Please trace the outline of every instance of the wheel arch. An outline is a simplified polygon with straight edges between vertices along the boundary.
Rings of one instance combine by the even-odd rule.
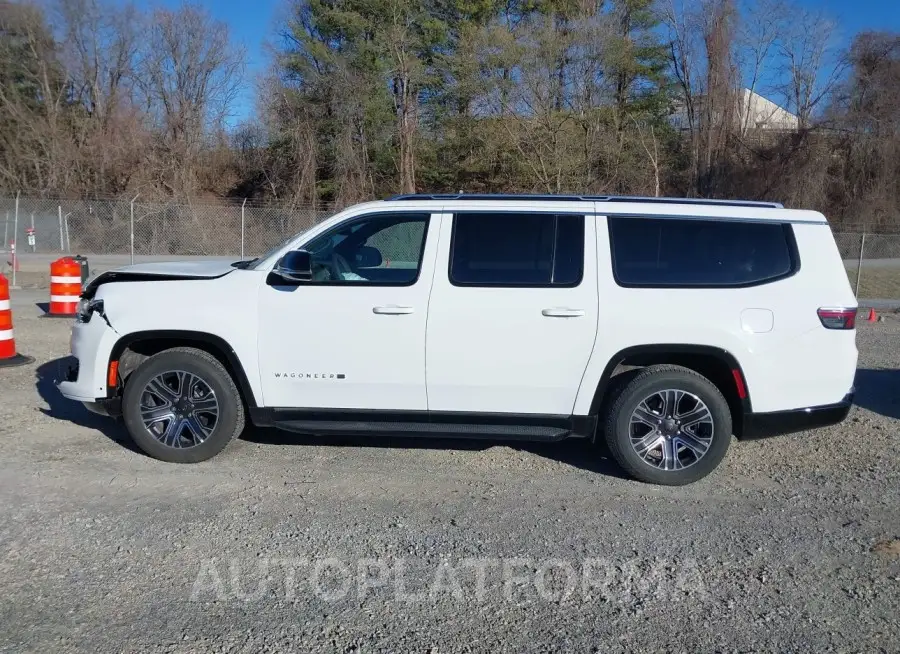
[[[109,362],[119,361],[126,352],[131,351],[139,355],[148,356],[177,347],[194,347],[204,351],[215,357],[232,376],[248,408],[258,407],[253,389],[238,355],[225,339],[217,335],[204,332],[185,330],[146,330],[125,334],[115,343],[110,353]],[[116,389],[108,387],[107,394],[111,397],[115,394]]]
[[[752,412],[750,393],[742,367],[732,353],[720,347],[691,344],[655,344],[628,347],[618,352],[609,359],[596,386],[590,407],[590,415],[601,416],[605,408],[610,382],[615,376],[631,368],[665,364],[678,365],[695,371],[707,378],[718,387],[728,401],[733,419],[733,430],[738,437],[742,435],[744,417]]]

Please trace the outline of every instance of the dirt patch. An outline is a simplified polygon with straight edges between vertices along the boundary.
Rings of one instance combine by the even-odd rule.
[[[877,542],[872,548],[872,552],[886,557],[895,559],[900,558],[900,539],[890,539]]]

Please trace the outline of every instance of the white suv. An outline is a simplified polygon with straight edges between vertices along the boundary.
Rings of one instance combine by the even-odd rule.
[[[141,264],[103,273],[86,286],[70,344],[77,362],[59,388],[63,395],[106,415],[121,416],[135,442],[148,454],[170,462],[198,462],[214,456],[243,431],[246,415],[255,424],[314,434],[390,434],[554,441],[572,437],[604,440],[618,463],[638,480],[682,485],[704,477],[722,461],[731,439],[803,430],[843,421],[850,409],[857,358],[855,335],[856,303],[827,220],[819,213],[768,203],[574,196],[413,195],[352,206],[252,261]]]

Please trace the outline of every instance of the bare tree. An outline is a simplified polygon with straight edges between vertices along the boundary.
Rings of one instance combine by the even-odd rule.
[[[900,67],[900,34],[888,32],[866,32],[855,37],[848,54],[850,74],[837,95],[831,118],[843,136],[830,154],[843,163],[835,195],[840,198],[841,208],[856,221],[895,229],[900,208]]]
[[[140,169],[140,163],[134,154],[147,147],[146,132],[134,95],[135,67],[139,50],[143,18],[132,4],[113,5],[103,0],[56,0],[54,18],[56,31],[60,36],[60,50],[70,86],[70,101],[78,111],[72,111],[69,120],[73,137],[77,145],[72,164],[76,187],[92,194],[116,194],[125,190]]]
[[[88,114],[106,124],[119,108],[121,102],[131,101],[130,85],[133,81],[139,44],[140,18],[133,4],[114,6],[99,0],[58,0],[56,11],[62,36],[62,50],[74,97],[82,102]]]
[[[236,192],[242,197],[264,196],[276,199],[288,207],[305,206],[315,209],[318,205],[317,188],[317,148],[315,124],[296,105],[297,99],[274,78],[264,79],[259,96],[266,99],[260,105],[261,121],[248,121],[237,128],[232,137],[240,181]]]
[[[696,0],[687,4],[670,0],[663,13],[669,33],[672,73],[679,89],[680,121],[688,131],[690,152],[690,192],[705,195],[714,192],[721,162],[729,134],[735,126],[737,66],[734,61],[734,38],[737,14],[733,0]]]
[[[282,159],[273,167],[284,172],[277,177],[291,189],[289,195],[318,203],[320,194],[336,206],[344,206],[371,196],[375,191],[370,154],[370,140],[378,127],[367,123],[367,104],[376,89],[387,96],[372,72],[355,69],[348,60],[346,40],[331,38],[320,30],[307,1],[294,0],[289,5],[290,19],[279,35],[282,43],[274,58],[271,80],[267,88],[266,115],[273,143]],[[321,167],[328,183],[319,185]],[[285,168],[286,162],[294,162],[292,171]]]
[[[641,146],[647,157],[649,163],[653,172],[653,177],[654,197],[659,197],[661,193],[661,163],[659,147],[659,141],[656,130],[652,122],[643,123],[635,117],[631,117]]]
[[[797,114],[800,128],[805,130],[811,126],[813,114],[820,105],[832,92],[843,76],[846,68],[846,61],[838,57],[836,46],[836,24],[821,13],[794,7],[791,11],[788,30],[779,47],[780,68],[783,78],[782,88],[789,107]]]
[[[791,9],[784,0],[744,0],[740,8],[741,18],[735,37],[737,64],[744,80],[744,85],[752,94],[761,93],[766,82],[764,75],[772,69],[773,61],[778,53],[779,47],[789,28],[787,23],[791,20]],[[756,126],[752,124],[753,116],[749,103],[742,102],[738,108],[740,121],[739,131],[742,135],[747,134],[749,130]]]
[[[0,132],[0,174],[5,184],[14,188],[34,188],[44,192],[57,192],[66,188],[69,171],[68,160],[72,147],[67,139],[65,117],[69,89],[56,45],[42,11],[33,5],[5,3],[0,6],[0,79],[0,118],[4,127]]]
[[[706,19],[703,32],[706,60],[706,90],[701,113],[701,161],[698,190],[703,194],[714,193],[719,173],[718,169],[725,151],[729,134],[733,131],[737,106],[735,89],[738,72],[733,59],[734,33],[737,16],[733,0],[707,0],[704,4]]]
[[[690,181],[688,190],[689,194],[695,194],[699,187],[699,175],[701,132],[701,113],[704,73],[702,66],[702,58],[703,46],[700,38],[702,22],[702,16],[696,3],[685,5],[684,1],[669,0],[663,10],[664,23],[668,29],[672,74],[678,90],[676,94],[676,125],[686,131],[688,136],[689,162],[688,176]]]
[[[559,110],[559,62],[565,59],[573,35],[570,30],[563,37],[552,17],[539,16],[529,23],[521,22],[513,31],[496,24],[483,33],[480,45],[487,53],[501,43],[500,66],[501,71],[515,71],[515,77],[501,73],[483,77],[482,95],[495,101],[499,116],[496,121],[505,135],[505,140],[519,158],[525,188],[554,193],[583,184],[583,175],[587,167],[584,159],[579,158],[580,150],[572,145],[577,123],[571,110]]]
[[[393,2],[391,6],[391,20],[386,36],[392,64],[391,77],[391,89],[397,121],[397,130],[399,157],[400,193],[414,193],[416,189],[416,168],[415,141],[418,119],[418,92],[421,85],[422,65],[415,55],[412,33],[415,17],[409,10],[411,4],[403,2]]]
[[[225,27],[196,5],[152,11],[128,0],[0,0],[0,185],[3,191],[76,196],[174,196],[182,206],[202,196],[270,198],[287,207],[345,205],[400,189],[678,194],[777,199],[876,226],[894,224],[900,209],[900,49],[897,32],[859,34],[847,53],[835,49],[836,26],[820,13],[798,7],[797,0],[656,0],[580,0],[574,3],[429,3],[419,0],[317,2],[291,0],[271,70],[257,91],[256,113],[235,130],[227,118],[240,90],[243,54],[232,46]],[[160,240],[174,220],[196,216],[175,212],[155,224]],[[218,224],[185,224],[212,239]],[[798,127],[778,106],[754,95],[760,94],[797,114]],[[666,40],[657,28],[660,15],[669,34]]]
[[[175,11],[157,9],[153,14],[147,38],[147,47],[139,64],[139,81],[147,108],[161,133],[163,150],[166,156],[174,161],[174,167],[168,162],[158,168],[159,180],[173,194],[186,196],[196,190],[195,167],[206,135],[222,126],[240,91],[244,69],[244,52],[230,43],[227,25],[215,20],[200,6],[185,4]]]

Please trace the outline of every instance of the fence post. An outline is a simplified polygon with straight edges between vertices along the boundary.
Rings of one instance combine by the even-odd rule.
[[[60,251],[61,253],[65,251],[64,244],[63,224],[62,217],[61,203],[58,207],[59,230],[60,244]]]
[[[16,247],[18,245],[17,240],[18,210],[19,211],[19,192],[17,190],[15,202],[15,214],[14,223],[13,242],[15,245],[13,249],[12,260],[12,286],[16,288],[16,275],[18,264],[18,258],[19,254]]]
[[[131,201],[130,206],[130,263],[134,266],[134,203],[140,195],[138,192]]]
[[[245,205],[247,200],[248,199],[244,198],[241,209],[240,239],[240,257],[243,261],[245,248],[244,249],[245,237]]]
[[[71,244],[69,232],[68,217],[72,214],[70,213],[66,214],[64,218],[64,222],[66,245],[66,252],[71,254]]]
[[[9,211],[6,211],[6,219],[4,225],[4,235],[3,248],[7,247],[8,243],[8,237],[9,215]]]
[[[862,266],[864,255],[864,248],[866,236],[865,228],[861,239],[861,244],[859,253],[857,273],[857,278],[856,282],[855,293],[857,300],[859,299],[859,293],[860,283],[862,271]]]

